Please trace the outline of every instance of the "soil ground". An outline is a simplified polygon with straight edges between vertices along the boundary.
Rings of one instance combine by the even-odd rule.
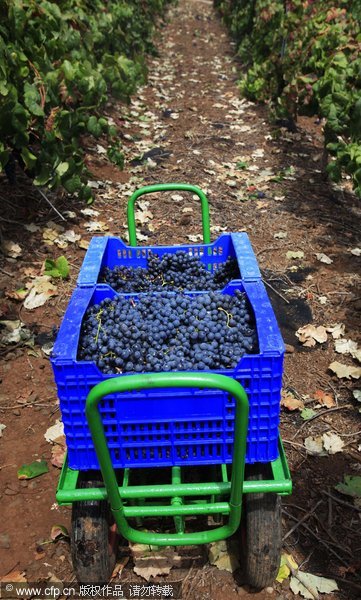
[[[256,253],[287,347],[285,361],[284,390],[317,412],[317,418],[304,422],[299,411],[282,408],[280,428],[294,482],[294,494],[283,501],[284,548],[305,571],[336,579],[340,590],[324,597],[339,599],[361,597],[360,562],[360,508],[354,507],[352,498],[339,494],[334,488],[347,475],[360,475],[360,416],[351,390],[358,386],[350,379],[338,379],[327,367],[336,360],[356,367],[351,357],[335,354],[333,336],[311,348],[303,347],[294,334],[299,327],[311,322],[317,326],[344,323],[347,337],[357,342],[360,312],[359,273],[360,258],[349,251],[358,244],[360,206],[346,181],[338,188],[324,178],[322,124],[314,119],[299,118],[296,133],[268,122],[267,109],[240,99],[237,83],[240,68],[234,46],[209,1],[182,0],[169,12],[156,41],[157,55],[149,59],[149,80],[126,107],[113,102],[106,110],[121,129],[126,157],[125,169],[121,173],[106,160],[101,141],[84,140],[91,173],[99,216],[88,218],[79,211],[85,207],[75,199],[61,194],[48,196],[60,212],[72,211],[65,224],[19,173],[17,186],[11,186],[1,177],[2,239],[19,243],[23,254],[17,259],[1,256],[2,291],[0,299],[1,319],[21,319],[35,335],[34,349],[18,344],[1,348],[0,422],[6,425],[0,440],[0,508],[1,512],[0,553],[0,575],[22,572],[28,581],[74,581],[67,539],[51,543],[50,532],[55,523],[70,527],[70,508],[57,506],[54,495],[60,470],[51,464],[52,447],[44,438],[45,431],[60,416],[50,362],[40,347],[52,338],[52,327],[60,324],[86,250],[73,243],[61,250],[44,242],[43,229],[50,220],[71,229],[88,241],[92,235],[84,226],[88,220],[106,222],[110,233],[126,238],[125,210],[129,193],[140,185],[175,181],[196,184],[208,192],[213,240],[223,231],[247,231]],[[192,600],[229,598],[284,599],[294,597],[287,580],[257,594],[243,584],[241,571],[233,575],[209,564],[206,551],[199,550],[198,560],[191,559],[155,581],[184,581],[183,597]],[[201,225],[198,201],[184,194],[147,198],[153,216],[138,227],[148,245],[170,245],[200,239]],[[70,280],[58,283],[58,294],[36,310],[28,310],[7,295],[29,282],[29,269],[39,273],[45,258],[65,254],[71,266]],[[306,452],[304,438],[319,436],[331,431],[345,442],[341,452],[314,457]],[[17,468],[39,458],[48,460],[49,472],[37,479],[18,481]],[[144,581],[133,573],[133,559],[123,561],[122,581]],[[332,408],[318,407],[321,391],[332,397]],[[294,260],[287,258],[286,251],[303,251],[302,258]],[[328,265],[317,259],[316,253],[324,253],[334,261]],[[36,223],[40,229],[31,233],[22,225]],[[288,236],[276,237],[281,230]]]

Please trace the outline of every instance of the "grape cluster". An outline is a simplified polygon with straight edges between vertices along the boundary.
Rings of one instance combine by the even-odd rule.
[[[239,268],[236,259],[230,258],[219,266],[217,270],[213,273],[207,270],[205,265],[200,261],[199,257],[190,255],[184,251],[178,251],[174,253],[166,253],[160,258],[157,254],[151,253],[148,258],[148,268],[119,266],[112,269],[106,267],[101,274],[100,281],[107,283],[118,292],[128,293],[172,290],[189,291],[212,290],[222,289],[232,279],[240,278]]]
[[[234,296],[211,292],[191,297],[180,293],[164,292],[157,294],[141,295],[138,299],[122,297],[106,298],[98,304],[89,307],[84,318],[81,331],[78,356],[79,360],[94,361],[101,371],[108,374],[131,372],[150,372],[204,370],[218,370],[234,368],[242,356],[257,351],[257,336],[253,318],[245,294],[237,290]]]

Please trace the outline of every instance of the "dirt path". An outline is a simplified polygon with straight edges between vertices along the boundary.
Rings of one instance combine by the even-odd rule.
[[[87,156],[97,200],[93,208],[100,214],[88,218],[79,211],[85,207],[65,197],[56,202],[60,211],[73,211],[65,225],[87,240],[91,237],[84,224],[90,220],[107,223],[110,232],[125,238],[125,205],[130,192],[142,184],[177,181],[197,184],[207,192],[210,202],[213,240],[223,231],[247,231],[258,256],[289,352],[286,356],[284,386],[290,397],[313,409],[318,417],[306,423],[298,410],[282,410],[281,431],[292,470],[295,488],[293,496],[285,500],[284,527],[285,534],[306,515],[306,521],[285,539],[285,548],[309,573],[337,577],[341,591],[329,596],[336,599],[360,597],[357,558],[361,543],[358,512],[352,508],[352,498],[339,495],[333,488],[347,475],[360,474],[360,417],[352,394],[353,380],[337,379],[327,368],[335,360],[356,367],[351,357],[336,354],[330,332],[326,342],[304,349],[295,336],[296,329],[312,321],[315,326],[343,323],[346,329],[345,337],[356,341],[361,304],[358,290],[360,258],[349,251],[357,246],[359,207],[346,185],[340,190],[326,183],[321,172],[322,152],[321,125],[303,118],[296,133],[268,125],[265,110],[240,99],[236,83],[238,66],[234,48],[208,1],[181,0],[171,11],[157,41],[158,56],[149,61],[149,84],[141,89],[128,108],[112,105],[107,112],[121,127],[127,162],[122,174],[104,159],[102,143],[89,142]],[[67,540],[49,543],[51,529],[54,524],[70,525],[70,509],[55,504],[55,492],[59,470],[50,464],[52,448],[43,436],[59,415],[49,360],[40,349],[51,336],[51,327],[60,323],[85,252],[74,243],[63,249],[45,244],[43,233],[48,220],[61,222],[44,203],[35,214],[27,201],[29,190],[24,183],[14,190],[2,180],[4,239],[19,243],[23,251],[21,258],[1,261],[3,288],[0,304],[3,319],[20,319],[36,334],[34,350],[19,346],[1,349],[0,422],[7,426],[0,441],[0,508],[2,519],[0,538],[0,573],[24,572],[28,581],[49,580],[71,581],[73,577]],[[196,199],[167,194],[150,200],[151,217],[145,217],[139,229],[145,244],[172,244],[201,239],[200,212]],[[292,598],[288,580],[260,594],[250,594],[242,585],[242,579],[210,566],[203,554],[191,571],[173,568],[167,580],[181,581],[187,574],[184,596],[187,600],[229,598]],[[38,273],[45,258],[65,254],[71,264],[71,281],[58,284],[58,294],[43,306],[31,311],[6,296],[29,281],[29,267]],[[305,454],[304,439],[331,432],[344,442],[343,451],[319,457]],[[17,481],[17,468],[38,458],[47,459],[50,472],[32,481]],[[131,559],[123,570],[123,579],[134,579]],[[30,233],[21,226],[35,221],[40,230]],[[287,251],[302,251],[301,259],[287,259]],[[328,265],[315,257],[322,252],[333,260]],[[330,397],[328,411],[322,393]]]

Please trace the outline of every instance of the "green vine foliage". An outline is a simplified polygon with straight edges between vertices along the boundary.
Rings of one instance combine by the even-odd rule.
[[[216,0],[216,4],[231,32],[238,42],[238,53],[245,67],[240,83],[241,91],[251,99],[267,102],[278,115],[296,119],[298,114],[318,115],[327,119],[324,130],[326,147],[332,156],[327,168],[331,178],[338,182],[344,172],[352,177],[356,194],[361,195],[361,2],[357,0],[270,0]]]
[[[91,200],[91,191],[87,184],[87,173],[83,160],[81,138],[85,134],[97,137],[106,134],[109,140],[108,157],[122,167],[123,156],[116,130],[102,114],[102,109],[110,95],[126,102],[138,85],[144,82],[145,72],[144,54],[153,50],[151,38],[157,16],[162,12],[168,0],[0,0],[0,172],[14,153],[37,185],[55,188],[61,185],[70,193],[75,193],[87,200]]]

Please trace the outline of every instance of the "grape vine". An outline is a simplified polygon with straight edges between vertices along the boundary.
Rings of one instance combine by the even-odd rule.
[[[345,172],[352,177],[355,192],[361,196],[361,38],[360,30],[361,6],[358,0],[325,0],[318,2],[311,0],[215,0],[217,5],[232,34],[239,43],[238,52],[245,66],[240,85],[242,92],[251,99],[268,102],[279,116],[296,119],[297,114],[319,115],[327,120],[324,129],[326,147],[331,156],[327,169],[331,178],[337,182]]]
[[[126,1],[110,0],[0,0],[0,171],[16,159],[33,179],[36,185],[55,188],[61,185],[69,192],[87,200],[91,200],[91,190],[86,184],[88,179],[81,142],[83,134],[98,137],[106,133],[109,143],[108,158],[122,167],[123,156],[116,129],[101,112],[110,95],[125,102],[145,77],[144,53],[152,51],[151,36],[157,15],[161,13],[168,0],[130,0]]]

